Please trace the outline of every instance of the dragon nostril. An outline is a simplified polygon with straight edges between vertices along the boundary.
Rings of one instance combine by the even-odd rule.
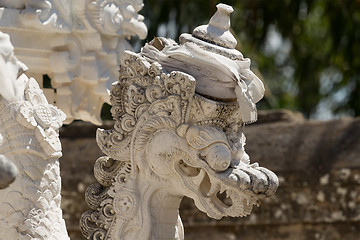
[[[223,162],[222,164],[222,168],[226,169],[227,167],[228,169],[228,164],[229,166],[228,162]]]
[[[268,189],[268,185],[266,181],[262,180],[261,180],[257,182],[256,182],[254,186],[254,191],[258,193],[262,193],[266,191]]]

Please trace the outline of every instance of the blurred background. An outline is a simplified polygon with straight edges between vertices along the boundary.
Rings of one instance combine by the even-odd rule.
[[[235,8],[231,16],[231,30],[238,41],[237,49],[252,60],[252,69],[263,81],[266,87],[265,98],[258,103],[258,108],[262,110],[269,109],[288,109],[301,112],[306,118],[322,120],[335,119],[346,116],[360,116],[360,0],[258,0],[225,0],[221,1],[209,0],[144,0],[145,5],[141,13],[144,17],[149,30],[147,41],[151,41],[156,36],[168,37],[177,40],[181,33],[191,33],[195,27],[207,23],[216,10],[216,4],[221,3],[229,4]],[[144,42],[133,40],[138,52]]]

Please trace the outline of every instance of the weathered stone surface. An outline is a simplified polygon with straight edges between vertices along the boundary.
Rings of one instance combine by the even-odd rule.
[[[212,220],[196,209],[191,200],[187,199],[183,200],[180,212],[184,224],[186,239],[267,239],[274,240],[293,239],[306,240],[310,239],[343,240],[358,240],[360,235],[360,118],[355,119],[344,119],[325,122],[311,121],[283,121],[260,124],[246,127],[247,144],[245,148],[251,157],[251,162],[258,162],[262,165],[273,170],[279,176],[280,182],[279,189],[275,195],[263,201],[260,208],[255,208],[250,216],[246,218],[224,218],[220,221]],[[64,156],[61,160],[63,187],[63,198],[64,216],[72,240],[83,239],[80,235],[77,225],[77,219],[86,208],[83,198],[85,187],[94,182],[92,170],[95,159],[102,154],[97,148],[94,137],[82,138],[79,134],[78,138],[62,138]],[[67,131],[84,132],[77,129],[90,128],[86,123],[84,127],[77,125],[75,129],[69,124]]]
[[[259,124],[277,122],[301,122],[305,121],[304,116],[299,112],[294,112],[289,110],[283,110],[285,109],[280,110],[263,110],[258,111],[258,121],[252,124]]]

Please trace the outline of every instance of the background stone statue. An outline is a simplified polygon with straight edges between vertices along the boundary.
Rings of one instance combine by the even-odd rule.
[[[109,103],[109,95],[111,84],[116,81],[118,73],[119,58],[123,51],[133,49],[128,40],[134,36],[144,39],[147,35],[147,29],[143,21],[144,17],[138,13],[143,7],[143,0],[126,1],[120,0],[23,0],[0,0],[0,30],[11,36],[16,51],[17,57],[29,67],[28,76],[35,78],[38,82],[49,102],[62,110],[67,116],[65,123],[71,123],[75,118],[101,125],[101,111],[104,103]]]

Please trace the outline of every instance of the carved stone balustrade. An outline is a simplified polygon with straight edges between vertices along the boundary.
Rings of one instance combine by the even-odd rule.
[[[223,4],[218,4],[218,10],[207,25],[196,28],[192,35],[184,34],[180,36],[180,45],[170,39],[156,38],[144,47],[139,54],[126,51],[121,57],[119,81],[111,89],[112,114],[115,121],[114,129],[97,131],[97,143],[106,156],[100,157],[95,163],[94,174],[98,183],[91,185],[85,193],[86,201],[91,209],[83,214],[80,222],[83,235],[88,239],[184,239],[182,222],[179,215],[179,205],[184,196],[191,198],[199,210],[205,212],[209,217],[217,219],[227,216],[235,217],[246,216],[251,213],[253,205],[259,205],[261,200],[274,194],[278,186],[278,178],[272,171],[251,162],[244,149],[245,137],[242,131],[245,123],[250,123],[257,120],[255,104],[262,98],[264,89],[261,81],[250,71],[250,60],[234,49],[236,41],[229,31],[231,7]]]
[[[29,0],[0,0],[0,30],[10,35],[17,57],[29,67],[28,76],[33,77],[38,81],[50,103],[55,105],[64,111],[67,116],[66,123],[70,123],[74,119],[89,121],[95,124],[101,124],[100,114],[103,104],[109,101],[109,90],[112,83],[116,81],[120,54],[127,49],[132,49],[126,39],[136,35],[143,39],[147,34],[147,29],[143,22],[143,17],[138,14],[143,5],[142,0],[128,1],[124,0]]]

